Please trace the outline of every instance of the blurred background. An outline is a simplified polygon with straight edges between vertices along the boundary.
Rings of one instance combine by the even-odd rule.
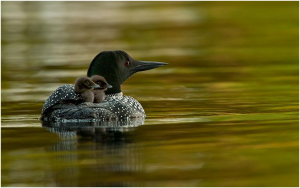
[[[2,186],[202,186],[299,186],[299,2],[1,2],[1,134],[2,138],[1,171]],[[124,141],[116,143],[101,143],[88,140],[62,141],[54,134],[43,129],[39,120],[42,106],[47,97],[61,84],[72,84],[78,76],[85,76],[91,60],[100,52],[108,50],[123,50],[138,60],[167,62],[169,65],[137,74],[126,81],[122,87],[123,94],[136,98],[143,106],[147,115],[145,124],[125,134],[125,138],[130,137],[130,142]]]

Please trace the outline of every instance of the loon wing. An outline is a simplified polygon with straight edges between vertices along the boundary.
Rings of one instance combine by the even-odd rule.
[[[74,85],[69,84],[65,84],[57,88],[48,98],[45,102],[42,109],[42,115],[46,113],[50,110],[50,108],[57,104],[66,102],[67,101],[72,104],[73,102],[75,105],[75,101],[81,100],[81,99],[80,95],[75,92]]]

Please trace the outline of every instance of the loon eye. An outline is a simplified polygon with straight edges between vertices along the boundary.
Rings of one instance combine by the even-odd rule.
[[[126,61],[125,64],[126,67],[129,67],[130,63],[129,61]]]

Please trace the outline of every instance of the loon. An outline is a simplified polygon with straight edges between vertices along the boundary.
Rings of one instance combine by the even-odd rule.
[[[105,90],[106,92],[107,88],[111,88],[114,86],[109,85],[104,77],[97,75],[95,75],[91,77],[91,79],[92,81],[100,86],[100,88],[95,89],[92,91],[94,95],[94,101],[92,102],[97,103],[98,103],[102,102],[105,98]]]
[[[71,105],[74,104],[74,105],[85,102],[93,102],[94,100],[94,93],[91,91],[95,88],[100,88],[100,86],[96,84],[88,77],[81,77],[77,78],[74,85],[70,84],[66,84],[59,87],[53,92],[45,102],[43,106],[42,113],[42,115],[46,115],[48,112],[52,110],[54,106],[62,104],[67,104]]]
[[[81,99],[82,97],[82,102],[93,102],[94,100],[94,93],[91,91],[95,88],[100,88],[100,86],[96,84],[90,78],[86,77],[79,77],[75,82],[75,84],[74,89],[76,93],[80,94]]]
[[[51,107],[52,111],[46,115],[42,112],[41,120],[45,121],[64,122],[98,122],[115,120],[116,121],[126,121],[133,118],[145,118],[146,116],[144,109],[140,103],[132,97],[123,95],[121,88],[122,83],[134,74],[140,71],[144,71],[167,65],[167,63],[146,61],[139,61],[134,59],[125,52],[119,50],[117,51],[104,51],[95,56],[90,65],[87,72],[87,76],[90,77],[97,75],[103,76],[112,87],[107,89],[105,92],[106,98],[100,103],[81,103],[77,105],[58,105],[56,104]],[[72,92],[70,89],[66,92]]]

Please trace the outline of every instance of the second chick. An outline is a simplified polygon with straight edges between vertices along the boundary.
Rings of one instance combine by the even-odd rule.
[[[91,77],[91,79],[92,81],[100,86],[99,88],[95,88],[95,89],[91,91],[94,93],[94,103],[101,103],[105,98],[105,92],[108,88],[112,88],[112,86],[108,84],[105,78],[101,76],[97,75],[95,75]]]

